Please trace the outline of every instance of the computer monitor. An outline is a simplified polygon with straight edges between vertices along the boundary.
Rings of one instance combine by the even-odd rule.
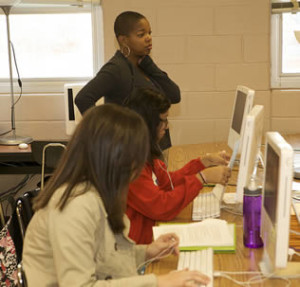
[[[82,117],[80,112],[76,106],[74,102],[75,98],[77,94],[82,88],[85,84],[86,83],[73,83],[71,84],[65,84],[64,87],[64,93],[65,113],[65,120],[66,134],[68,135],[72,135],[74,131],[77,124],[78,124]]]
[[[250,111],[252,107],[255,91],[247,87],[243,86],[237,86],[235,98],[232,115],[231,124],[229,132],[228,141],[228,146],[233,150],[236,142],[239,141],[239,153],[241,149],[246,116]]]
[[[242,203],[243,201],[244,187],[248,185],[252,176],[255,176],[258,159],[260,152],[261,142],[263,130],[264,114],[264,107],[261,105],[255,105],[247,116],[246,115],[245,128],[243,138],[238,175],[237,181],[236,196],[236,203]]]
[[[65,122],[66,134],[68,135],[72,135],[74,131],[76,126],[80,121],[82,117],[82,116],[79,110],[75,104],[75,98],[79,91],[84,87],[86,83],[70,83],[64,85],[64,92],[65,114]],[[100,98],[95,105],[99,105],[104,104],[104,98]]]
[[[272,274],[278,269],[287,267],[288,257],[289,237],[290,221],[291,197],[293,170],[293,149],[278,132],[268,132],[266,135],[265,158],[265,166],[263,190],[262,208],[261,215],[261,234],[264,244],[263,260],[260,264],[262,272],[266,274]]]

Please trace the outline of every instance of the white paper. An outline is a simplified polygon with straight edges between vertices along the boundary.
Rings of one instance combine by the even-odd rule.
[[[160,235],[171,232],[176,233],[180,240],[179,247],[207,246],[234,246],[234,240],[233,236],[230,231],[228,224],[225,220],[217,219],[207,219],[201,222],[185,224],[165,224],[158,226],[154,226],[153,229],[154,239],[157,239]]]

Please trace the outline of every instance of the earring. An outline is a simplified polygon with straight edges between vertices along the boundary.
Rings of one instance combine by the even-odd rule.
[[[129,56],[131,51],[130,50],[129,46],[127,46],[126,44],[121,48],[121,52],[127,59]]]

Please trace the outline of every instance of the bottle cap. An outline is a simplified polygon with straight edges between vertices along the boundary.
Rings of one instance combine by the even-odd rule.
[[[249,189],[248,187],[244,187],[244,195],[249,196],[258,196],[262,194],[262,189],[261,187],[257,187],[257,188],[253,190],[254,189]]]

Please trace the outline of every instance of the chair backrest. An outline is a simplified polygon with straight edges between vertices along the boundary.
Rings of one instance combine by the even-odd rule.
[[[25,274],[23,267],[23,265],[21,261],[17,266],[17,277],[18,281],[17,283],[17,287],[26,287],[28,286]]]
[[[50,149],[52,149],[53,153],[49,155],[53,156],[58,154],[56,153],[59,153],[59,157],[56,160],[51,167],[55,168],[56,167],[61,156],[63,151],[67,148],[66,147],[64,144],[60,143],[49,143],[43,147],[42,160],[42,165],[41,184],[41,190],[43,190],[44,186],[45,170],[47,157],[46,156],[47,151]]]
[[[22,196],[17,199],[16,204],[16,212],[20,229],[23,240],[24,238],[26,229],[34,213],[32,206],[32,199],[38,194],[39,190],[40,189],[36,189],[31,191],[25,192]]]
[[[19,262],[21,261],[22,257],[23,246],[23,242],[25,235],[26,230],[29,223],[34,213],[32,206],[32,201],[35,196],[39,193],[40,189],[37,189],[26,192],[16,200],[15,207],[15,211],[12,216],[11,232],[13,240],[15,245],[18,261]]]
[[[67,141],[54,141],[56,142],[50,141],[35,141],[31,143],[32,155],[33,158],[35,162],[42,166],[43,154],[44,147],[50,144],[61,144],[65,146],[67,143]],[[54,169],[57,165],[58,162],[64,150],[63,148],[56,148],[55,146],[52,148],[47,148],[47,150],[45,154],[45,167],[49,169]]]
[[[44,187],[45,173],[52,173],[53,171],[56,167],[66,147],[67,142],[65,141],[52,142],[46,141],[36,141],[31,144],[31,145],[33,157],[35,161],[41,165],[41,182],[40,187],[42,191]]]
[[[13,228],[18,229],[19,233],[14,233],[20,237],[15,239],[15,245],[18,262],[17,271],[17,281],[18,279],[17,286],[20,287],[27,287],[26,277],[23,268],[22,263],[22,259],[23,243],[27,227],[30,221],[34,214],[34,211],[32,207],[32,201],[35,196],[40,192],[40,188],[25,192],[25,193],[17,199],[16,204],[15,212],[12,218],[17,217],[18,227],[16,227],[16,223]]]

